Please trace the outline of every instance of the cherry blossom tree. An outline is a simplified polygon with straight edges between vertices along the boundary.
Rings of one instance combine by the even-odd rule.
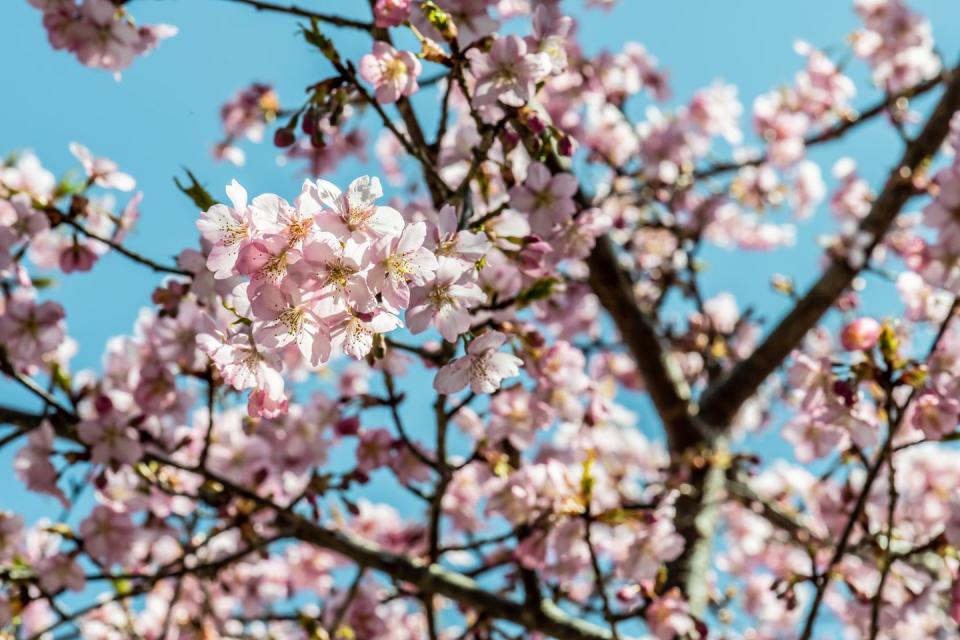
[[[177,180],[198,231],[169,264],[131,249],[125,239],[141,214],[135,178],[82,144],[64,140],[84,178],[56,177],[31,153],[13,154],[0,167],[0,390],[18,388],[36,400],[30,407],[0,398],[0,447],[16,448],[13,472],[27,491],[52,497],[60,510],[37,522],[0,510],[0,636],[19,638],[505,639],[754,638],[946,638],[960,635],[960,454],[954,446],[960,419],[960,158],[960,70],[941,59],[928,21],[902,0],[853,0],[860,25],[840,51],[799,43],[796,77],[753,100],[748,119],[735,87],[717,81],[672,108],[651,106],[638,121],[627,104],[641,94],[655,105],[670,97],[669,75],[654,55],[636,42],[589,57],[577,42],[577,22],[553,0],[372,0],[364,19],[260,0],[225,1],[290,17],[308,53],[323,55],[328,69],[290,103],[265,83],[242,88],[220,108],[224,137],[211,143],[214,159],[240,164],[248,152],[237,145],[267,139],[307,173],[300,192],[251,194],[239,182],[207,188],[192,172]],[[46,283],[52,274],[90,271],[110,251],[158,274],[131,333],[109,341],[99,371],[73,371],[69,316]],[[811,217],[823,202],[836,223],[822,242],[822,272],[805,291],[784,274],[738,273],[789,298],[791,309],[765,324],[727,292],[705,293],[703,247],[775,252],[796,241],[791,218]],[[109,73],[137,73],[136,57],[162,48],[176,28],[136,23],[137,1],[31,0],[55,48]],[[837,145],[866,122],[883,123],[903,140],[884,184],[869,184],[850,158],[823,168],[808,153],[816,145]],[[340,162],[371,151],[380,169],[341,185],[327,180]],[[892,280],[898,295],[882,313],[866,311],[861,291],[875,280]],[[650,399],[663,437],[647,438],[627,403]],[[369,489],[380,481],[414,497],[419,508],[404,513]],[[765,429],[784,443],[783,456],[753,446],[745,435]],[[342,34],[365,38],[369,52],[355,60],[342,54]],[[422,91],[435,96],[435,118],[409,100]],[[856,86],[847,65],[864,65],[871,82]],[[823,172],[831,170],[839,186],[828,194]]]

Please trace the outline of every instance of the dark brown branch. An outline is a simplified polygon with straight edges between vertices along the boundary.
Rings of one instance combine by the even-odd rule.
[[[675,529],[685,540],[685,552],[668,567],[668,586],[680,586],[690,595],[687,589],[690,579],[707,568],[711,549],[711,534],[717,509],[703,509],[712,494],[722,491],[724,469],[712,467],[710,452],[716,442],[716,434],[697,416],[688,385],[679,366],[655,328],[656,318],[648,316],[640,306],[635,294],[631,274],[619,262],[613,242],[606,236],[601,236],[587,260],[590,286],[616,325],[621,339],[630,351],[642,375],[646,389],[663,423],[671,456],[671,465],[677,477],[683,478],[688,489],[677,499]],[[706,590],[697,588],[692,601],[694,614],[699,614],[696,608],[706,604]],[[548,154],[547,165],[554,174],[565,170],[557,155]],[[576,195],[579,206],[584,209],[590,206],[590,200],[580,190]]]
[[[359,566],[383,572],[393,578],[410,584],[423,593],[441,595],[494,617],[521,625],[529,631],[537,631],[559,638],[574,640],[610,640],[610,632],[589,622],[569,616],[550,600],[542,600],[537,608],[516,602],[482,588],[472,579],[438,565],[419,562],[389,552],[349,532],[328,529],[266,499],[211,472],[181,464],[158,455],[149,455],[156,462],[194,473],[222,486],[227,495],[244,498],[274,513],[279,525],[293,537],[339,554],[352,560]]]
[[[358,566],[383,572],[393,578],[411,584],[423,593],[441,595],[495,618],[515,623],[531,631],[538,631],[554,637],[575,640],[611,640],[611,634],[608,630],[567,614],[551,601],[544,599],[535,606],[517,602],[484,589],[468,576],[447,569],[439,565],[421,562],[388,552],[373,544],[348,532],[328,529],[307,519],[291,510],[283,507],[210,471],[182,464],[157,454],[148,454],[144,459],[199,475],[221,487],[225,496],[245,498],[263,509],[273,512],[277,523],[287,535],[342,555],[354,561]],[[23,423],[42,420],[39,415],[32,418],[14,409],[0,408],[0,416],[8,415]],[[75,440],[71,435],[58,427],[59,435]]]
[[[188,271],[179,268],[162,265],[125,247],[121,244],[91,231],[69,216],[63,216],[62,221],[74,228],[82,234],[92,239],[100,242],[104,244],[133,261],[137,263],[148,267],[157,272],[191,277],[194,275]]]
[[[731,372],[706,391],[701,401],[701,416],[705,423],[724,429],[746,400],[752,396],[764,381],[785,359],[830,308],[862,268],[851,266],[844,257],[835,257],[819,279],[748,358],[735,366]],[[879,244],[904,205],[915,192],[912,179],[941,145],[948,132],[951,117],[960,107],[960,67],[952,70],[944,93],[920,134],[908,145],[900,161],[891,171],[883,189],[860,226],[860,231],[869,235],[871,239],[866,256]]]
[[[887,97],[861,112],[855,113],[821,132],[805,138],[804,143],[806,147],[814,146],[840,138],[850,130],[859,126],[886,112],[901,99],[916,97],[928,92],[943,82],[944,78],[939,75],[893,96]],[[698,180],[719,175],[751,166],[757,166],[764,163],[769,159],[766,153],[757,157],[742,161],[722,162],[709,166],[694,172],[693,177]]]
[[[645,386],[664,424],[671,450],[677,452],[684,451],[709,436],[691,411],[689,389],[677,364],[670,356],[651,322],[638,305],[629,274],[619,263],[611,240],[605,236],[598,239],[596,245],[587,262],[590,269],[589,284],[616,325],[622,340],[630,350],[643,376]]]
[[[5,424],[14,425],[24,432],[31,430],[40,424],[42,417],[31,413],[26,412],[13,408],[0,406],[0,424]]]

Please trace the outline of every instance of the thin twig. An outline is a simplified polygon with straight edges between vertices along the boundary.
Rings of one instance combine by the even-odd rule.
[[[62,221],[88,237],[104,244],[133,261],[137,263],[148,267],[157,272],[179,275],[189,277],[194,276],[191,272],[175,267],[163,265],[152,260],[123,246],[123,245],[103,236],[91,231],[69,216],[63,216]]]
[[[889,110],[892,105],[902,98],[909,98],[918,96],[928,92],[941,84],[945,76],[941,74],[918,84],[895,95],[887,97],[861,112],[855,113],[823,131],[808,137],[804,140],[804,146],[809,147],[840,138],[849,131],[871,120],[875,117]],[[766,153],[758,157],[740,161],[718,163],[694,172],[693,177],[697,179],[707,178],[748,167],[762,164],[769,159]]]
[[[227,0],[227,1],[252,7],[258,11],[274,12],[309,18],[335,26],[369,31],[373,28],[373,24],[330,14],[321,13],[305,9],[295,5],[282,5],[261,0]]]

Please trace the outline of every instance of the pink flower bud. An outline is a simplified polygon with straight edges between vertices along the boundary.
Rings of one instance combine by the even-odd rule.
[[[94,400],[94,406],[99,416],[104,416],[113,410],[113,403],[109,397],[100,393]]]
[[[335,432],[341,436],[350,436],[357,435],[359,431],[360,423],[359,419],[355,416],[342,418],[335,423]]]
[[[575,152],[577,147],[577,143],[575,139],[568,135],[564,135],[557,143],[557,150],[559,154],[565,157],[571,157]]]
[[[849,323],[842,329],[840,337],[841,343],[844,349],[848,351],[870,350],[876,345],[881,333],[881,324],[874,319],[869,317],[861,317]]]
[[[302,119],[301,126],[302,133],[312,136],[317,129],[317,124],[318,116],[316,110],[312,108],[307,110]]]
[[[287,128],[276,129],[274,136],[274,145],[280,148],[290,147],[295,143],[296,139],[292,130]]]

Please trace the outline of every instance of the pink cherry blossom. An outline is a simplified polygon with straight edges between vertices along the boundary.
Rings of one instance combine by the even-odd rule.
[[[794,446],[794,451],[798,461],[808,463],[818,458],[824,457],[835,451],[846,440],[844,431],[832,424],[814,415],[803,414],[786,424],[783,430],[783,437]]]
[[[255,327],[252,337],[259,343],[271,348],[282,347],[291,343],[297,346],[305,358],[315,365],[326,361],[330,355],[330,344],[327,325],[318,317],[316,310],[316,302],[309,297],[305,299],[290,279],[285,279],[281,286],[267,285],[259,288],[251,299],[251,308],[255,315],[264,322]]]
[[[374,86],[377,101],[381,103],[396,102],[401,96],[408,97],[416,93],[419,88],[417,81],[422,69],[420,61],[409,51],[398,51],[386,42],[378,41],[374,43],[372,53],[362,57],[360,61],[360,76]]]
[[[18,451],[14,460],[14,469],[19,479],[32,491],[47,494],[55,497],[66,507],[68,502],[64,493],[57,485],[58,473],[51,460],[54,450],[54,431],[49,421],[45,421],[29,433],[27,445]]]
[[[875,319],[868,317],[861,317],[847,324],[841,332],[841,341],[845,349],[849,351],[870,350],[876,345],[881,333],[881,326]]]
[[[226,136],[224,140],[214,145],[213,152],[215,158],[225,160],[242,167],[246,158],[244,151],[234,145],[238,138],[245,137],[255,143],[262,141],[266,124],[274,119],[281,106],[276,93],[269,84],[255,83],[237,92],[235,96],[221,106],[220,116]]]
[[[85,548],[94,558],[107,565],[124,561],[130,550],[130,546],[134,539],[135,527],[129,516],[125,513],[115,511],[104,505],[97,505],[89,516],[79,524],[79,533],[83,536]]]
[[[444,205],[437,214],[437,219],[432,236],[434,253],[439,257],[448,257],[462,261],[464,269],[470,266],[486,255],[490,248],[490,243],[485,234],[459,229],[456,211],[452,205]]]
[[[395,310],[406,308],[409,304],[409,284],[425,286],[437,269],[437,260],[433,253],[423,246],[426,235],[426,226],[422,221],[406,226],[399,237],[385,237],[380,239],[372,250],[370,259],[374,264],[368,277],[368,283],[373,289],[382,293],[385,304]]]
[[[546,5],[539,5],[535,8],[532,22],[533,30],[533,36],[528,36],[526,41],[531,51],[545,54],[549,57],[551,66],[550,73],[561,73],[566,69],[568,62],[566,47],[566,41],[573,26],[573,19],[569,16],[561,15],[556,9]]]
[[[401,320],[395,315],[384,309],[375,309],[367,312],[346,311],[332,317],[330,321],[331,340],[333,345],[352,357],[359,359],[365,358],[372,348],[374,337],[379,334],[385,334],[402,326]]]
[[[938,439],[955,431],[960,421],[960,401],[952,397],[945,396],[932,390],[920,393],[911,406],[911,410],[908,420],[913,427],[919,430],[929,439]]]
[[[552,176],[547,168],[542,163],[536,162],[528,167],[526,179],[522,186],[516,186],[511,191],[511,205],[518,210],[531,214],[531,228],[538,233],[547,235],[555,225],[563,224],[577,210],[573,198],[578,189],[577,180],[569,173],[560,173]]]
[[[364,431],[360,436],[358,447],[358,468],[363,471],[369,472],[388,463],[393,446],[394,439],[388,430],[382,428]]]
[[[287,239],[280,235],[268,235],[242,245],[237,255],[235,269],[241,275],[250,277],[249,291],[253,293],[259,287],[265,285],[278,285],[287,275],[290,267],[299,257],[298,253],[291,252]]]
[[[136,429],[128,424],[129,419],[119,414],[112,412],[82,421],[77,428],[80,439],[91,446],[93,462],[101,464],[134,464],[142,458],[143,452]]]
[[[413,333],[425,331],[432,323],[447,341],[455,342],[458,336],[469,328],[471,321],[469,309],[485,301],[487,297],[472,279],[470,271],[465,269],[459,261],[441,257],[438,261],[438,267],[435,280],[426,286],[414,289],[411,294],[411,304],[406,316],[408,326]]]
[[[52,301],[37,303],[27,291],[19,291],[8,300],[4,312],[0,317],[0,339],[9,357],[21,367],[41,366],[45,357],[52,355],[53,351],[61,344],[65,336],[63,308],[57,303]]]
[[[267,391],[272,398],[279,398],[283,393],[284,384],[280,371],[281,364],[278,357],[271,352],[260,349],[253,340],[252,336],[242,331],[228,337],[214,327],[210,333],[201,333],[198,337],[198,345],[218,367],[225,382],[238,390],[255,388]]]
[[[653,601],[647,609],[646,616],[647,623],[653,636],[662,640],[669,640],[673,638],[686,636],[696,629],[695,621],[690,617],[687,605],[677,590],[673,590]]]
[[[737,90],[735,86],[717,82],[706,88],[700,90],[695,93],[689,105],[689,112],[692,119],[707,133],[711,135],[719,135],[732,144],[739,144],[742,140],[742,133],[740,129],[739,121],[743,108],[737,97]]]
[[[234,180],[227,189],[227,194],[231,201],[232,207],[220,204],[216,204],[206,211],[201,213],[201,217],[197,220],[196,225],[202,236],[213,245],[207,260],[207,268],[214,272],[214,276],[220,279],[227,278],[234,274],[240,250],[246,245],[251,236],[251,231],[255,222],[255,214],[247,207],[247,191]]]
[[[893,94],[939,72],[941,62],[935,52],[929,21],[910,10],[902,0],[854,0],[855,7],[864,23],[864,28],[854,34],[854,50],[857,55],[866,59],[872,68],[874,82]]]
[[[10,235],[10,246],[18,240],[31,239],[49,229],[49,222],[46,215],[34,209],[29,196],[25,193],[14,194],[9,200],[0,201],[0,221],[3,225],[4,230]]]
[[[373,10],[374,14],[374,22],[377,27],[385,28],[398,26],[404,22],[410,14],[413,0],[376,0]]]
[[[301,258],[291,269],[291,276],[305,285],[317,289],[320,293],[330,296],[332,302],[348,306],[363,311],[370,310],[375,302],[365,275],[364,267],[368,259],[368,245],[349,238],[343,243],[331,234],[323,233],[303,246]]]
[[[548,73],[551,67],[551,59],[544,53],[528,53],[526,42],[517,36],[508,35],[496,39],[487,54],[472,48],[467,54],[472,72],[476,80],[476,98],[480,104],[492,104],[499,100],[506,105],[518,107],[530,100],[534,93],[534,85]]]
[[[134,57],[154,49],[160,40],[176,35],[177,29],[169,25],[148,25],[138,28],[124,9],[118,7],[109,0],[84,0],[79,7],[73,1],[47,3],[39,6],[44,12],[44,25],[47,29],[50,41],[54,48],[66,49],[75,54],[82,64],[93,67],[108,69],[118,73],[130,65]]]
[[[507,336],[496,330],[485,333],[471,342],[467,349],[466,355],[441,368],[434,381],[434,387],[441,393],[450,394],[458,391],[469,385],[475,393],[492,393],[499,389],[502,379],[518,376],[522,361],[514,355],[498,352],[499,348],[506,342]]]
[[[131,191],[135,188],[136,182],[129,174],[119,171],[116,163],[106,158],[94,157],[86,147],[75,142],[70,144],[70,151],[81,163],[87,175],[89,182],[105,188],[110,188],[122,191]]]
[[[316,181],[314,198],[327,209],[316,217],[319,230],[330,232],[339,239],[353,233],[355,240],[361,241],[365,237],[381,237],[387,235],[399,235],[404,225],[403,217],[394,208],[376,205],[376,201],[384,195],[379,179],[375,177],[364,176],[353,180],[345,193],[329,182],[322,180]]]
[[[55,594],[65,589],[77,592],[83,591],[86,581],[83,570],[73,557],[63,554],[57,554],[40,559],[36,567],[38,572],[40,585],[47,593]]]

